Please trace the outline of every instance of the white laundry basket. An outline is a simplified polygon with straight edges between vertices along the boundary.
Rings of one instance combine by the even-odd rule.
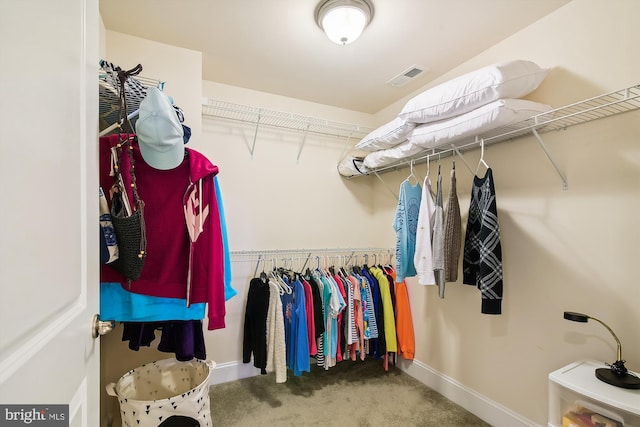
[[[106,386],[107,394],[118,398],[123,427],[148,427],[191,426],[212,427],[210,410],[209,389],[209,379],[216,362],[196,359],[182,363],[174,358],[156,361],[138,367],[125,374],[115,383],[111,383]]]

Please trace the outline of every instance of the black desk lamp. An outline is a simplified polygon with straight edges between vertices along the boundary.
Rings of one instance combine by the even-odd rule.
[[[622,358],[621,344],[618,338],[611,328],[599,319],[580,313],[564,311],[564,319],[585,323],[590,319],[598,322],[604,326],[613,336],[617,343],[617,360],[612,364],[607,364],[610,368],[596,368],[595,373],[596,377],[602,381],[614,386],[630,389],[640,389],[640,378],[630,373],[624,365],[625,361]]]

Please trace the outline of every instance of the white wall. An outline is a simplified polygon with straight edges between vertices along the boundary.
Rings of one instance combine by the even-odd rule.
[[[494,170],[502,238],[505,288],[502,316],[480,315],[480,295],[476,289],[459,283],[447,284],[445,299],[438,298],[436,289],[419,287],[412,278],[408,280],[416,337],[416,363],[401,365],[414,375],[425,367],[438,374],[510,413],[531,424],[546,425],[547,412],[547,374],[580,357],[612,362],[615,357],[615,344],[606,330],[596,323],[580,324],[562,320],[562,310],[582,311],[605,320],[621,338],[628,367],[640,371],[639,311],[633,306],[640,296],[634,273],[640,235],[636,220],[640,205],[640,123],[637,111],[542,136],[569,180],[569,190],[562,190],[561,181],[532,137],[487,148],[486,159]],[[301,134],[266,129],[259,131],[253,158],[246,144],[252,142],[254,127],[232,125],[219,120],[204,119],[192,143],[218,165],[232,250],[374,246],[393,246],[395,239],[391,227],[396,201],[375,176],[346,180],[337,176],[336,163],[343,151],[342,142],[309,136],[297,163]],[[553,69],[546,80],[529,98],[557,107],[640,82],[640,62],[634,54],[640,41],[640,33],[634,30],[640,7],[638,0],[599,1],[582,0],[573,2],[443,76],[435,84],[488,64],[512,58],[526,58]],[[201,95],[230,101],[361,124],[382,123],[400,111],[404,99],[373,117],[205,81],[201,88],[172,93],[180,106],[187,105],[195,129]],[[246,288],[255,263],[234,263],[234,286],[240,294],[227,304],[227,329],[206,333],[208,356],[239,376],[253,373],[241,365],[241,330]],[[113,63],[121,52],[129,52],[127,62],[142,63],[155,76],[171,84],[201,72],[196,60],[173,75],[174,62],[165,54],[177,48],[163,46],[159,52],[145,47],[158,44],[107,32],[109,54]],[[120,330],[103,339],[103,379],[111,381],[132,367],[159,357],[152,348],[134,354],[119,342]],[[458,161],[458,192],[465,226],[472,174]],[[395,190],[409,171],[383,174],[384,181]],[[441,161],[446,195],[451,158]],[[477,151],[464,156],[475,167]],[[416,168],[423,177],[426,169],[424,164]],[[435,183],[435,164],[431,165],[431,176]]]
[[[547,423],[547,374],[577,359],[591,358],[612,363],[615,359],[615,341],[602,326],[592,321],[586,325],[563,320],[563,310],[586,312],[607,322],[621,339],[628,368],[640,371],[640,343],[638,339],[640,288],[635,277],[640,235],[636,220],[640,201],[640,111],[572,127],[565,131],[543,134],[543,138],[568,179],[569,189],[563,192],[560,179],[533,137],[489,147],[484,158],[494,170],[503,251],[504,289],[503,315],[497,316],[480,315],[480,295],[476,289],[459,283],[447,284],[444,301],[438,298],[436,289],[419,287],[412,278],[409,282],[416,337],[416,359],[433,370],[540,426]],[[579,0],[569,4],[443,76],[434,85],[485,65],[515,58],[529,59],[554,70],[528,99],[561,106],[640,83],[640,60],[633,54],[640,40],[640,34],[635,29],[635,18],[640,12],[640,2],[633,0],[610,2]],[[458,161],[458,196],[465,226],[472,174]],[[386,118],[400,111],[405,99],[377,114]],[[390,185],[396,188],[407,173],[383,175]],[[446,195],[451,162],[442,160]],[[376,213],[391,217],[395,206],[390,202]],[[478,151],[464,156],[474,169],[478,162]],[[402,367],[419,373],[419,368],[406,365]],[[434,162],[430,176],[435,183]],[[424,164],[417,168],[424,175]]]
[[[344,181],[337,172],[336,166],[345,149],[346,140],[330,138],[298,132],[262,127],[255,131],[255,125],[244,125],[223,120],[203,117],[204,152],[220,169],[219,180],[223,196],[231,251],[255,250],[381,247],[393,248],[393,241],[381,236],[371,225],[376,217],[370,180]],[[361,124],[364,119],[371,120],[369,115],[222,85],[206,81],[203,86],[205,97],[237,103],[350,123]],[[207,343],[215,360],[221,363],[242,361],[242,330],[246,292],[257,263],[253,261],[242,262],[237,256],[233,264],[233,285],[240,295],[227,303],[227,329],[207,335]],[[240,366],[241,371],[254,374],[259,371],[254,369]],[[252,157],[250,150],[255,138],[255,149]],[[295,264],[301,266],[305,261]]]

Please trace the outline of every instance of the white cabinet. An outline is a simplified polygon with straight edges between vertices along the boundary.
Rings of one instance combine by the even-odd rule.
[[[596,368],[608,367],[603,363],[590,360],[583,360],[568,365],[549,374],[549,390],[548,427],[563,427],[563,416],[569,414],[568,418],[574,418],[576,412],[592,412],[601,415],[594,418],[597,427],[640,427],[640,390],[624,389],[607,384],[596,378],[595,373]],[[575,426],[582,426],[579,420],[572,424],[566,418],[564,427]],[[615,419],[616,423],[608,422]],[[585,411],[578,409],[583,407]]]

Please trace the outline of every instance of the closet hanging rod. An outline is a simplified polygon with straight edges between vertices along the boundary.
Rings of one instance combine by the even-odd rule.
[[[367,247],[365,248],[327,248],[309,249],[261,250],[250,250],[230,251],[230,256],[234,258],[246,256],[278,257],[284,255],[295,255],[308,256],[309,253],[314,254],[339,254],[362,253],[377,253],[393,251],[391,248],[373,247]]]

